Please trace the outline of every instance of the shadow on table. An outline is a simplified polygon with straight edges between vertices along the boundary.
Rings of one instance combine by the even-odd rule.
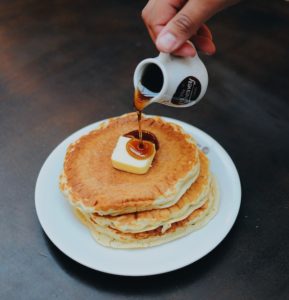
[[[74,261],[61,252],[46,236],[43,232],[47,244],[51,254],[56,260],[64,271],[70,276],[74,277],[84,284],[111,294],[124,295],[160,295],[160,293],[166,294],[173,290],[185,288],[190,285],[205,278],[208,273],[221,264],[230,250],[232,245],[235,244],[235,240],[237,236],[236,231],[239,230],[238,218],[236,223],[231,231],[222,243],[218,246],[210,253],[198,261],[188,266],[178,270],[163,274],[158,275],[134,277],[111,275],[90,269]]]

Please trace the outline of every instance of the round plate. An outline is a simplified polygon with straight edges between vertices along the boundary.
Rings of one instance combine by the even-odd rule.
[[[96,270],[112,274],[132,276],[143,276],[163,273],[181,268],[196,261],[214,249],[226,236],[235,222],[239,210],[241,199],[241,189],[239,177],[235,166],[228,154],[214,139],[202,131],[186,123],[173,119],[163,117],[168,121],[180,125],[184,130],[195,138],[199,145],[208,156],[211,162],[211,169],[217,179],[220,191],[220,206],[217,215],[203,228],[177,240],[158,246],[142,249],[127,250],[106,248],[98,244],[91,236],[89,230],[74,217],[69,203],[63,196],[58,187],[58,180],[61,172],[66,151],[68,145],[83,135],[96,128],[103,121],[97,122],[78,131],[70,136],[57,146],[47,159],[41,169],[36,183],[35,196],[35,202],[37,214],[42,227],[49,238],[60,250],[72,259],[86,266]]]

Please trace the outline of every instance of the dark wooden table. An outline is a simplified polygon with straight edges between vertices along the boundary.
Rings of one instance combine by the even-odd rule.
[[[289,299],[289,95],[288,68],[289,22],[288,1],[247,1],[216,16],[209,22],[219,51],[212,57],[204,57],[210,76],[209,89],[203,101],[195,107],[180,110],[154,104],[148,109],[149,113],[173,117],[195,125],[216,138],[230,154],[239,170],[243,192],[241,210],[232,231],[214,251],[196,263],[177,271],[153,277],[133,278],[114,276],[91,270],[73,261],[60,252],[48,239],[42,230],[37,218],[34,205],[34,191],[37,175],[48,154],[68,135],[80,128],[101,119],[132,111],[132,77],[136,64],[144,58],[157,55],[140,18],[140,13],[145,1],[92,1],[70,0],[47,1],[25,0],[1,0],[0,5],[0,187],[1,194],[0,225],[0,299],[231,299]]]

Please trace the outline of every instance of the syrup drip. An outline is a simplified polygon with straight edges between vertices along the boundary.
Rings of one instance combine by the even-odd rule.
[[[153,154],[154,150],[154,144],[151,142],[143,140],[141,144],[139,139],[132,138],[126,145],[127,152],[133,157],[139,160],[143,160],[148,158]]]
[[[143,132],[141,127],[141,123],[142,111],[140,110],[137,111],[138,123],[138,137],[140,145],[140,147],[143,147]]]
[[[137,111],[138,123],[138,131],[135,135],[134,131],[127,134],[124,136],[132,136],[131,140],[127,143],[126,148],[129,154],[133,157],[140,160],[145,159],[146,159],[152,155],[154,150],[153,144],[151,141],[145,140],[143,138],[143,133],[141,125],[142,113],[143,108],[148,104],[148,102],[151,98],[144,95],[137,89],[135,90],[134,99],[134,105]]]
[[[138,89],[135,90],[134,99],[134,105],[137,111],[138,123],[139,139],[140,147],[144,146],[143,145],[142,129],[141,126],[142,110],[147,106],[149,101],[152,98],[142,94]]]
[[[148,141],[154,144],[155,145],[155,149],[158,150],[159,148],[159,143],[157,137],[151,132],[144,130],[142,130],[142,137],[144,141]],[[129,132],[123,135],[126,137],[135,138],[135,139],[139,139],[139,132],[138,130],[134,130],[130,132]]]
[[[157,139],[155,135],[147,131],[143,131],[141,125],[142,117],[142,113],[143,109],[147,106],[156,93],[160,92],[163,85],[163,75],[161,70],[158,65],[153,64],[149,64],[144,71],[143,75],[140,81],[142,87],[140,91],[139,88],[135,88],[134,99],[134,106],[137,111],[138,123],[138,131],[132,131],[124,136],[130,136],[134,137],[127,143],[127,151],[134,157],[138,159],[145,159],[152,155],[154,147],[153,144],[155,145],[155,149],[158,150],[159,148],[159,144]]]
[[[136,89],[134,95],[134,106],[139,113],[140,110],[140,112],[148,105],[148,101],[152,98],[152,96],[148,96],[143,94],[138,90],[140,89]]]

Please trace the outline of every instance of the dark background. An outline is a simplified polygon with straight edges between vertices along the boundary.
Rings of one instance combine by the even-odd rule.
[[[132,78],[135,66],[141,59],[157,55],[139,15],[145,1],[83,1],[79,0],[53,1],[27,0],[23,1],[1,0],[0,5],[0,244],[0,299],[236,299],[289,299],[289,174],[289,119],[288,86],[289,4],[284,1],[247,1],[217,15],[209,21],[217,46],[217,53],[212,57],[203,57],[210,76],[208,92],[198,105],[187,109],[176,109],[154,104],[146,112],[177,118],[199,127],[220,142],[229,153],[238,168],[242,184],[242,204],[238,218],[231,232],[214,251],[196,263],[177,271],[162,275],[144,278],[117,277],[91,270],[76,263],[63,254],[47,239],[38,221],[34,206],[34,191],[37,175],[48,154],[68,135],[86,125],[102,119],[132,111]]]

